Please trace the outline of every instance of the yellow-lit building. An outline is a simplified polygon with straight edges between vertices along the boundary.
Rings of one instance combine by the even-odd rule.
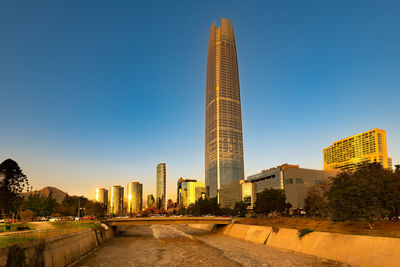
[[[330,146],[324,149],[323,150],[323,158],[324,170],[341,169],[354,170],[357,165],[364,162],[376,162],[381,163],[384,168],[392,169],[392,159],[387,156],[387,149],[386,134],[385,130],[379,129],[372,129],[372,130],[345,138],[335,142]]]
[[[134,213],[138,213],[143,210],[142,209],[142,202],[143,198],[142,195],[143,190],[143,186],[141,183],[137,182],[130,182],[127,186],[127,213],[130,214]]]
[[[177,203],[182,205],[187,208],[190,204],[195,204],[195,203],[202,195],[202,193],[205,193],[205,183],[203,182],[198,182],[197,180],[180,178],[178,181],[177,186]]]
[[[108,202],[108,190],[104,188],[97,188],[96,191],[95,197],[96,201],[107,206]]]

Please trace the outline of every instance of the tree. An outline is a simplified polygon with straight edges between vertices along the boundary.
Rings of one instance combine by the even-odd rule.
[[[367,221],[370,229],[374,229],[374,220],[379,217],[384,217],[393,214],[399,215],[400,207],[400,183],[392,171],[383,168],[381,164],[375,162],[373,163],[364,163],[359,166],[356,171],[352,172],[348,171],[343,171],[339,173],[333,178],[331,187],[327,194],[331,216],[333,221],[340,221],[364,219]]]
[[[86,209],[86,204],[87,204],[89,200],[85,197],[81,196],[71,196],[67,195],[64,199],[59,208],[60,209],[56,209],[56,212],[60,213],[65,216],[78,216],[76,215],[82,216],[83,214],[83,210]]]
[[[307,195],[304,201],[305,205],[304,204],[304,209],[307,214],[313,216],[324,217],[328,216],[328,201],[326,195],[329,189],[329,187],[328,183],[324,182],[323,183],[315,185],[308,190]]]
[[[88,215],[92,215],[96,218],[104,218],[106,214],[107,210],[107,206],[101,203],[92,201],[88,201],[85,206],[86,210],[86,212]]]
[[[7,159],[0,164],[0,209],[4,215],[10,212],[16,212],[18,208],[17,204],[21,202],[21,198],[17,194],[21,193],[24,189],[29,190],[29,185],[27,177],[22,171],[18,165],[15,161],[11,159]]]
[[[272,212],[278,212],[282,214],[288,209],[291,207],[291,204],[286,202],[286,197],[283,190],[270,188],[270,189],[266,188],[262,192],[257,194],[257,196],[254,210],[257,213],[266,215]]]
[[[35,214],[37,216],[50,216],[53,212],[57,204],[56,200],[53,198],[51,193],[50,192],[49,196],[45,197],[39,194],[32,194],[28,196],[28,199],[26,204],[28,209],[32,210]]]
[[[241,202],[236,202],[234,207],[233,212],[232,210],[233,215],[240,217],[244,217],[246,215],[249,204],[248,204],[243,201],[239,201]]]
[[[27,222],[31,221],[34,216],[34,212],[30,210],[24,210],[26,211],[22,211],[19,213],[21,220],[22,226],[25,227],[27,226]]]

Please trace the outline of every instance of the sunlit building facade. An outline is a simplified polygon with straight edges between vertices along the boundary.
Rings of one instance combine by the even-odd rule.
[[[324,170],[340,169],[353,170],[355,169],[357,165],[363,162],[378,162],[385,168],[392,169],[392,159],[387,156],[387,149],[386,134],[385,130],[379,129],[372,129],[372,130],[345,138],[335,142],[330,146],[324,149],[323,150],[323,158]]]
[[[110,187],[109,194],[109,202],[110,200],[109,209],[109,213],[113,215],[122,215],[124,207],[124,188],[119,185],[115,185]]]
[[[137,213],[138,213],[143,210],[142,209],[142,200],[143,198],[142,194],[143,190],[143,185],[138,182],[130,182],[127,186],[127,210],[128,214]]]
[[[153,195],[154,194],[151,194],[147,195],[147,208],[153,208],[155,205],[155,199]]]
[[[315,185],[322,183],[327,183],[330,181],[330,177],[334,177],[340,170],[319,170],[302,168],[298,165],[288,164],[283,164],[279,166],[263,170],[259,173],[247,177],[247,183],[252,183],[252,195],[251,199],[253,207],[257,199],[257,194],[261,193],[266,189],[279,189],[284,190],[287,202],[288,202],[292,205],[292,209],[304,209],[304,199],[306,198],[308,190]]]
[[[96,202],[98,202],[107,206],[108,204],[108,190],[104,188],[98,188],[96,189],[95,198]]]
[[[220,201],[221,207],[233,209],[236,203],[242,201],[247,204],[249,209],[253,209],[253,203],[252,199],[253,191],[253,184],[245,180],[238,180],[240,181],[235,181],[231,183],[227,184],[221,186],[220,195]]]
[[[230,183],[244,179],[243,143],[241,109],[238,67],[236,51],[235,38],[231,21],[222,17],[220,26],[216,27],[214,21],[211,27],[209,35],[207,66],[206,97],[205,152],[205,179],[207,195],[211,198],[219,196],[219,191],[222,185]]]
[[[203,182],[198,182],[197,180],[180,178],[178,181],[177,186],[177,204],[182,206],[187,207],[191,204],[194,204],[205,192],[205,183]]]
[[[157,207],[161,207],[162,208],[167,209],[166,188],[167,171],[167,167],[166,163],[161,163],[157,165],[157,169],[156,174],[157,175],[156,182],[156,201]]]

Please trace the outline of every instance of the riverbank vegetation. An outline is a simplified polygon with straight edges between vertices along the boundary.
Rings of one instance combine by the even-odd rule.
[[[327,218],[294,217],[278,217],[274,218],[240,218],[234,223],[265,226],[282,228],[295,229],[299,230],[306,228],[322,232],[329,232],[345,234],[368,235],[372,236],[393,237],[400,238],[400,221],[395,221],[383,220],[375,221],[375,227],[371,230],[366,222],[362,220],[356,221],[335,222]]]

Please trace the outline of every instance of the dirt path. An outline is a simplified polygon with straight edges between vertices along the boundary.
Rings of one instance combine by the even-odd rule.
[[[31,222],[28,224],[32,224],[35,228],[37,230],[52,229],[55,227],[49,222]]]

